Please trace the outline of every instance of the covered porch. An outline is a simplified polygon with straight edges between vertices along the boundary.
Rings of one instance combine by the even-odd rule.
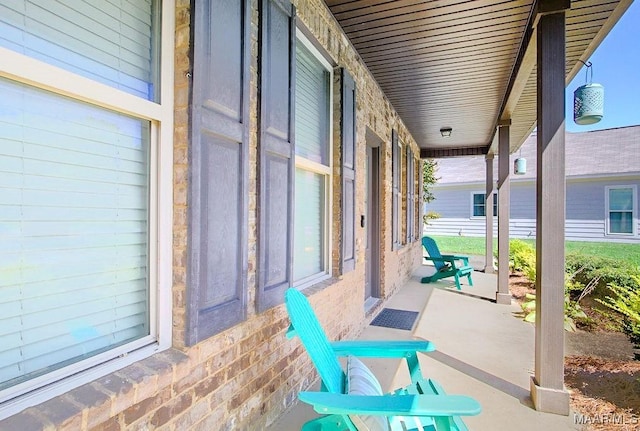
[[[426,339],[434,342],[437,351],[418,355],[424,375],[440,382],[449,394],[462,394],[471,396],[479,401],[483,409],[481,415],[463,418],[469,429],[503,429],[506,423],[522,431],[536,431],[541,429],[564,430],[580,429],[572,412],[567,416],[540,412],[535,409],[530,395],[529,384],[534,369],[535,327],[514,316],[520,309],[516,302],[499,306],[495,305],[496,275],[474,272],[474,287],[462,284],[462,291],[456,291],[451,279],[421,285],[420,278],[433,272],[433,267],[425,264],[414,273],[409,281],[384,304],[386,308],[420,312],[411,331],[368,325],[358,339],[394,340],[403,339]],[[379,379],[383,389],[388,391],[407,384],[410,380],[404,363],[399,360],[385,359],[363,359]],[[307,421],[318,416],[308,405],[299,402],[268,427],[269,431],[299,429]],[[474,266],[482,265],[481,260],[477,260]]]
[[[564,301],[565,147],[565,88],[632,2],[625,0],[618,2],[554,0],[517,1],[502,3],[489,1],[448,3],[404,1],[399,2],[326,0],[326,4],[417,141],[422,159],[474,156],[484,156],[486,160],[486,181],[485,208],[493,208],[494,192],[498,197],[498,268],[509,267],[510,154],[516,151],[533,130],[537,128],[536,231],[536,299],[537,321],[533,330],[531,350],[518,350],[518,354],[527,353],[519,363],[529,364],[528,383],[523,381],[518,384],[538,411],[569,415],[569,395],[564,386],[564,354],[563,331]],[[485,273],[498,275],[485,280],[488,286],[487,298],[507,308],[490,313],[506,313],[511,302],[508,286],[508,270],[496,271],[493,264],[493,214],[487,210]],[[440,336],[451,338],[457,346],[469,346],[464,337],[470,333],[447,325]],[[482,321],[490,318],[481,313],[464,316],[451,307],[450,320],[465,316],[464,322]],[[497,357],[508,358],[508,343],[485,347]],[[495,157],[498,161],[498,178],[492,177]],[[500,373],[510,368],[501,368],[497,359],[493,364]]]

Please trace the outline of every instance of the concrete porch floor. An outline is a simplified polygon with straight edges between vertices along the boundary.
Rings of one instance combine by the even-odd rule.
[[[553,430],[574,430],[582,428],[575,424],[573,411],[568,417],[537,412],[533,408],[529,392],[529,383],[534,369],[534,326],[515,317],[520,308],[514,302],[510,305],[495,305],[496,274],[473,273],[474,287],[463,284],[461,292],[456,291],[452,281],[443,280],[430,284],[420,284],[420,278],[433,272],[433,266],[422,265],[408,283],[386,302],[385,307],[420,312],[412,331],[366,326],[359,339],[426,339],[435,342],[437,351],[419,356],[424,376],[438,380],[449,394],[465,394],[476,398],[484,408],[479,416],[463,418],[471,430],[517,429],[522,431]],[[389,390],[402,386],[410,382],[404,361],[383,359],[364,359],[367,364],[379,379],[383,388]],[[270,426],[268,430],[299,430],[303,423],[318,415],[308,406],[299,402]]]

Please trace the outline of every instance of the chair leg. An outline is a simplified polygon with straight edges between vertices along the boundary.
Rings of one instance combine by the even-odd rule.
[[[421,283],[425,284],[423,283],[431,283],[432,279],[432,277],[430,276],[424,276],[426,277],[422,277],[421,282]]]
[[[450,418],[448,417],[437,416],[434,419],[437,431],[450,431],[454,429],[452,426]]]
[[[468,282],[470,286],[473,286],[473,282],[472,279],[471,274],[470,272],[467,276]]]
[[[458,290],[461,290],[461,287],[459,278],[458,274],[456,274],[454,275],[455,281],[455,283]]]

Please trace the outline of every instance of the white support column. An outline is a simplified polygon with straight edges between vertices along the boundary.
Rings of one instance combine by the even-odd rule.
[[[569,415],[569,395],[564,386],[564,285],[565,183],[565,9],[570,8],[570,1],[542,0],[539,6],[544,12],[537,24],[537,140],[536,276],[535,372],[531,382],[531,394],[536,410],[565,415]]]
[[[509,289],[509,244],[510,196],[510,141],[509,137],[510,127],[510,120],[499,126],[498,159],[498,265],[498,283],[496,295],[496,302],[499,304],[511,304],[511,295]]]
[[[495,273],[493,254],[493,219],[494,221],[493,210],[494,200],[493,196],[495,187],[493,179],[493,166],[494,154],[488,154],[485,156],[486,164],[486,183],[485,206],[486,231],[485,234],[486,240],[485,261],[484,272],[490,274]]]

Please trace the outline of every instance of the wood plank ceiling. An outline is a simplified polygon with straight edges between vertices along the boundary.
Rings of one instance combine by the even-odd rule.
[[[519,148],[536,124],[536,105],[535,48],[525,55],[532,31],[534,0],[491,1],[481,0],[325,0],[331,11],[422,149],[434,154],[452,154],[451,149],[465,149],[466,153],[495,151],[495,127],[501,118],[509,117],[512,121],[511,134],[512,151]],[[629,5],[631,1],[581,0],[572,2],[572,7],[567,14],[567,83],[580,69],[579,59],[586,60]],[[443,138],[440,132],[441,127],[452,127],[452,137]]]

